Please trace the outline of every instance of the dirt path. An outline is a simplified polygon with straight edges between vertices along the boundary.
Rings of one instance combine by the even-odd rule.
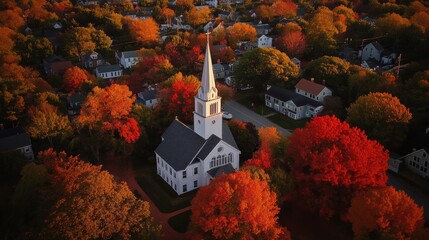
[[[113,174],[117,180],[126,182],[128,185],[131,191],[135,190],[141,195],[141,199],[149,202],[150,206],[150,210],[154,220],[162,225],[162,237],[165,239],[172,239],[177,240],[186,239],[185,234],[175,231],[168,223],[168,219],[174,216],[184,212],[190,210],[190,206],[176,211],[171,213],[164,213],[160,212],[156,206],[144,191],[140,187],[135,179],[135,175],[130,161],[124,161],[119,158],[115,157],[110,157],[108,158],[102,168]]]

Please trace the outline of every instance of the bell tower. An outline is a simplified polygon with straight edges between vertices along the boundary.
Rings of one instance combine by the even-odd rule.
[[[198,95],[195,98],[194,125],[194,131],[205,139],[208,139],[213,133],[217,136],[222,139],[222,120],[221,101],[221,97],[218,96],[218,92],[216,88],[210,51],[209,42],[209,37],[210,33],[207,31],[207,44],[201,82],[201,86],[198,91]]]

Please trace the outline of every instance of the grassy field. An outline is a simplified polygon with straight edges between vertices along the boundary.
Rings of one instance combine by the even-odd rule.
[[[295,120],[279,113],[276,114],[267,118],[274,123],[275,123],[284,128],[289,130],[293,130],[297,128],[301,128],[305,126],[306,124],[310,119],[307,119]]]
[[[168,221],[169,225],[176,231],[182,233],[183,233],[187,232],[188,228],[188,226],[192,212],[193,211],[189,210],[170,218]]]
[[[236,101],[238,102],[249,109],[261,115],[265,115],[273,113],[275,111],[265,106],[265,104],[263,100],[263,96],[261,96],[257,94],[250,90],[246,91],[244,91],[239,93],[236,97]]]
[[[190,205],[191,201],[195,195],[197,191],[192,191],[182,195],[178,196],[164,180],[156,174],[156,167],[146,167],[136,171],[136,180],[140,186],[151,199],[157,207],[161,212],[168,213],[173,212],[186,207]]]

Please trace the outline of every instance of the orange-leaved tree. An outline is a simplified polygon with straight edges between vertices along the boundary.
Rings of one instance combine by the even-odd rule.
[[[130,34],[135,40],[141,43],[146,46],[150,46],[158,42],[159,36],[159,27],[157,23],[151,18],[150,18],[142,20],[138,19],[126,19],[125,21],[127,22]]]
[[[82,83],[88,81],[88,73],[84,70],[76,66],[67,69],[64,74],[63,79],[63,83],[65,90],[69,92],[73,92],[78,91],[81,87]]]
[[[180,119],[185,122],[190,123],[192,119],[192,112],[194,108],[194,98],[196,95],[201,83],[196,77],[192,75],[186,76],[179,72],[173,76],[168,79],[163,85],[161,91],[162,100],[158,106],[166,111],[171,118],[176,116]]]
[[[251,173],[240,171],[233,173],[219,176],[208,185],[200,188],[196,196],[192,201],[191,234],[193,238],[198,239],[290,239],[288,231],[277,223],[279,208],[276,204],[276,194],[270,190],[267,182],[252,178]]]
[[[400,146],[401,142],[405,139],[408,127],[407,125],[411,119],[412,115],[407,107],[403,106],[397,97],[393,96],[389,93],[371,93],[360,97],[347,109],[348,115],[347,121],[353,126],[357,126],[366,132],[370,138],[377,140],[386,147],[393,148]]]
[[[273,150],[280,142],[281,138],[277,131],[277,129],[273,127],[265,127],[259,129],[258,132],[260,142],[260,146],[258,150],[254,152],[253,157],[246,162],[246,165],[253,165],[261,168],[265,170],[269,169],[273,166],[274,162]]]
[[[58,153],[49,149],[39,153],[38,158],[47,170],[49,186],[44,192],[49,194],[51,202],[42,233],[44,238],[53,239],[108,239],[112,238],[121,239],[152,239],[159,235],[160,226],[153,223],[148,202],[137,199],[130,190],[125,182],[118,183],[110,173],[101,169],[101,166],[96,166],[82,161],[77,157],[67,156],[65,152]]]
[[[357,193],[352,200],[350,208],[348,212],[348,217],[352,224],[356,239],[374,239],[375,236],[378,239],[418,239],[413,237],[417,230],[421,230],[424,224],[423,213],[423,208],[418,206],[405,192],[396,190],[392,187],[386,187],[384,188],[377,188]]]
[[[255,41],[257,36],[257,34],[256,29],[252,26],[246,23],[235,23],[234,25],[230,26],[226,29],[227,35],[227,39],[229,44],[232,48],[236,48],[238,43],[241,41]]]
[[[81,112],[77,119],[77,122],[81,130],[81,133],[85,133],[94,141],[89,146],[94,156],[99,160],[99,153],[101,145],[107,142],[108,138],[105,137],[114,137],[116,132],[119,134],[120,138],[124,140],[128,143],[133,143],[140,137],[140,133],[136,120],[129,117],[131,112],[133,103],[135,99],[128,87],[124,85],[113,84],[105,88],[95,87],[92,92],[88,96],[82,107]]]
[[[310,208],[318,211],[320,215],[328,217],[344,215],[350,204],[352,196],[358,191],[373,187],[380,187],[385,186],[387,179],[386,171],[388,167],[388,154],[378,142],[368,139],[364,132],[357,128],[350,127],[346,122],[342,122],[334,116],[315,117],[303,129],[296,129],[291,137],[288,152],[293,161],[292,173],[295,177],[297,189],[299,189],[298,196],[302,203]]]

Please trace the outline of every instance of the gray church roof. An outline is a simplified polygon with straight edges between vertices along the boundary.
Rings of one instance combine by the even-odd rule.
[[[199,159],[204,160],[213,149],[221,140],[218,136],[214,135],[211,136],[206,140],[202,137],[193,131],[193,129],[188,127],[177,119],[175,119],[166,130],[162,136],[163,140],[160,145],[156,148],[155,152],[163,159],[174,169],[177,171],[185,170],[188,165],[200,160]],[[228,126],[224,122],[223,124],[222,130],[223,141],[235,148],[238,149],[237,145]]]
[[[208,171],[208,174],[212,177],[214,178],[222,174],[228,174],[234,172],[235,170],[231,164],[230,162],[229,164],[225,165],[215,168],[212,169]]]

